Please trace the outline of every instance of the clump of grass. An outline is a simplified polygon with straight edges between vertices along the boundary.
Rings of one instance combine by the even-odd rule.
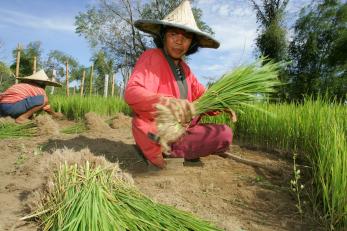
[[[78,121],[76,124],[72,125],[61,130],[62,133],[69,134],[79,134],[84,132],[87,131],[87,127],[85,123],[82,121]]]
[[[100,230],[107,231],[116,230],[120,231],[137,230],[145,231],[162,230],[194,230],[207,231],[220,230],[211,224],[195,217],[189,213],[181,211],[173,207],[156,203],[145,196],[140,192],[130,183],[119,177],[119,168],[114,168],[91,164],[87,161],[82,165],[73,164],[69,166],[67,163],[60,165],[59,170],[55,172],[49,191],[45,198],[41,207],[35,214],[29,217],[38,217],[42,224],[43,230],[86,230],[95,231]]]
[[[261,104],[264,109],[276,115],[276,117],[271,117],[267,115],[259,116],[259,112],[250,108],[244,108],[245,113],[241,114],[235,127],[236,139],[241,142],[271,150],[277,149],[289,152],[297,153],[297,160],[306,162],[310,167],[308,171],[310,175],[303,178],[312,177],[311,181],[305,184],[305,191],[308,191],[312,208],[321,210],[317,217],[323,217],[326,223],[327,230],[344,230],[347,226],[347,116],[347,108],[345,104],[327,101],[321,98],[314,100],[308,98],[301,104],[294,103],[288,104]]]
[[[290,182],[291,185],[291,189],[295,195],[297,203],[296,206],[301,216],[303,213],[303,211],[301,199],[301,193],[304,188],[304,185],[300,183],[301,176],[301,172],[296,163],[297,154],[295,153],[294,152],[293,159],[293,178]]]
[[[214,111],[237,110],[240,106],[244,107],[257,108],[254,102],[258,101],[261,99],[265,98],[268,93],[274,92],[274,87],[279,85],[280,83],[277,77],[280,64],[271,62],[261,65],[264,63],[264,59],[259,59],[258,61],[250,65],[239,67],[223,76],[206,91],[197,101],[193,103],[195,109],[194,116],[199,115]],[[168,152],[170,150],[169,143],[175,142],[178,138],[184,134],[185,129],[176,119],[168,107],[160,104],[156,105],[157,111],[156,123],[161,145],[164,152]]]
[[[126,114],[130,114],[130,109],[124,101],[123,99],[114,97],[110,97],[106,98],[99,96],[90,96],[82,97],[77,95],[68,97],[60,95],[56,95],[54,96],[50,96],[50,104],[55,111],[61,112],[69,119],[76,120],[83,119],[85,114],[89,112],[94,112],[99,115],[112,116],[118,112],[122,112]]]
[[[32,122],[31,122],[24,124],[18,124],[10,122],[4,122],[0,121],[0,137],[1,139],[10,138],[30,137],[37,135],[37,126]]]

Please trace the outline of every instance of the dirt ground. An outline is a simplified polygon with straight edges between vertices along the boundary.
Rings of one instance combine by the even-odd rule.
[[[293,196],[289,191],[289,183],[292,176],[292,162],[278,155],[249,150],[234,144],[231,148],[231,152],[252,160],[256,160],[279,167],[283,170],[283,174],[272,174],[264,170],[250,166],[217,156],[210,156],[202,159],[203,165],[199,166],[187,166],[183,164],[183,160],[178,158],[167,159],[168,164],[166,169],[159,170],[152,166],[147,164],[135,148],[131,132],[130,118],[120,114],[108,126],[103,119],[89,118],[87,123],[90,129],[82,134],[69,135],[58,132],[63,128],[73,125],[74,122],[65,120],[56,121],[55,132],[41,132],[40,136],[32,138],[10,139],[0,140],[0,230],[15,230],[24,231],[39,230],[37,224],[32,221],[19,221],[20,218],[30,213],[28,202],[32,194],[44,181],[44,173],[41,167],[46,156],[52,155],[53,151],[57,149],[67,148],[76,151],[87,148],[96,156],[104,155],[111,163],[119,161],[122,169],[131,174],[137,187],[148,196],[156,201],[176,207],[193,213],[200,217],[215,223],[219,227],[230,231],[319,230],[319,225],[314,223],[311,219],[312,215],[306,214],[304,218],[298,214]]]

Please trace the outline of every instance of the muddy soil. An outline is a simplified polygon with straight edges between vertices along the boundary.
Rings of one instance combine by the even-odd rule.
[[[68,135],[58,132],[62,129],[71,126],[74,122],[65,120],[55,121],[54,132],[48,130],[45,135],[41,130],[40,135],[32,138],[10,139],[0,140],[0,230],[10,230],[29,231],[38,230],[38,224],[32,221],[19,221],[20,218],[30,213],[29,203],[34,191],[38,189],[44,182],[43,162],[58,149],[71,149],[71,152],[88,148],[94,156],[104,156],[109,162],[119,162],[122,169],[131,174],[137,187],[148,196],[158,202],[174,206],[180,209],[191,212],[214,223],[219,227],[230,231],[253,230],[251,231],[319,230],[319,225],[314,222],[311,215],[300,216],[295,206],[296,202],[289,189],[289,183],[292,176],[292,165],[291,161],[279,155],[246,149],[235,144],[231,146],[231,152],[247,158],[276,166],[282,169],[282,174],[274,174],[267,171],[217,156],[209,156],[202,159],[202,165],[186,166],[181,158],[167,158],[167,169],[159,170],[147,163],[135,147],[131,132],[130,118],[123,115],[116,116],[106,124],[107,118],[98,119],[91,115],[87,121],[89,130],[81,134]]]

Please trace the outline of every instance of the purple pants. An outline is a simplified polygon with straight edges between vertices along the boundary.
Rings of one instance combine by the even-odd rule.
[[[171,157],[182,157],[188,160],[195,159],[201,157],[207,156],[211,154],[216,154],[221,153],[227,150],[232,141],[232,130],[227,125],[205,124],[197,124],[198,118],[187,130],[185,135],[176,142],[172,144],[171,149]]]

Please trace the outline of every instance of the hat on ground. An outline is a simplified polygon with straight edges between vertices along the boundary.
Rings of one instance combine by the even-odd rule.
[[[61,84],[57,82],[54,80],[49,79],[49,78],[44,71],[45,70],[40,70],[32,75],[25,77],[17,77],[18,80],[27,80],[41,82],[45,84],[46,85],[61,87]]]
[[[134,22],[135,27],[142,31],[158,36],[160,35],[161,26],[173,27],[185,30],[186,31],[195,34],[197,39],[197,42],[200,47],[211,48],[219,48],[220,43],[210,35],[200,30],[197,25],[189,2],[188,0],[183,0],[179,6],[170,13],[162,20],[138,20]]]

